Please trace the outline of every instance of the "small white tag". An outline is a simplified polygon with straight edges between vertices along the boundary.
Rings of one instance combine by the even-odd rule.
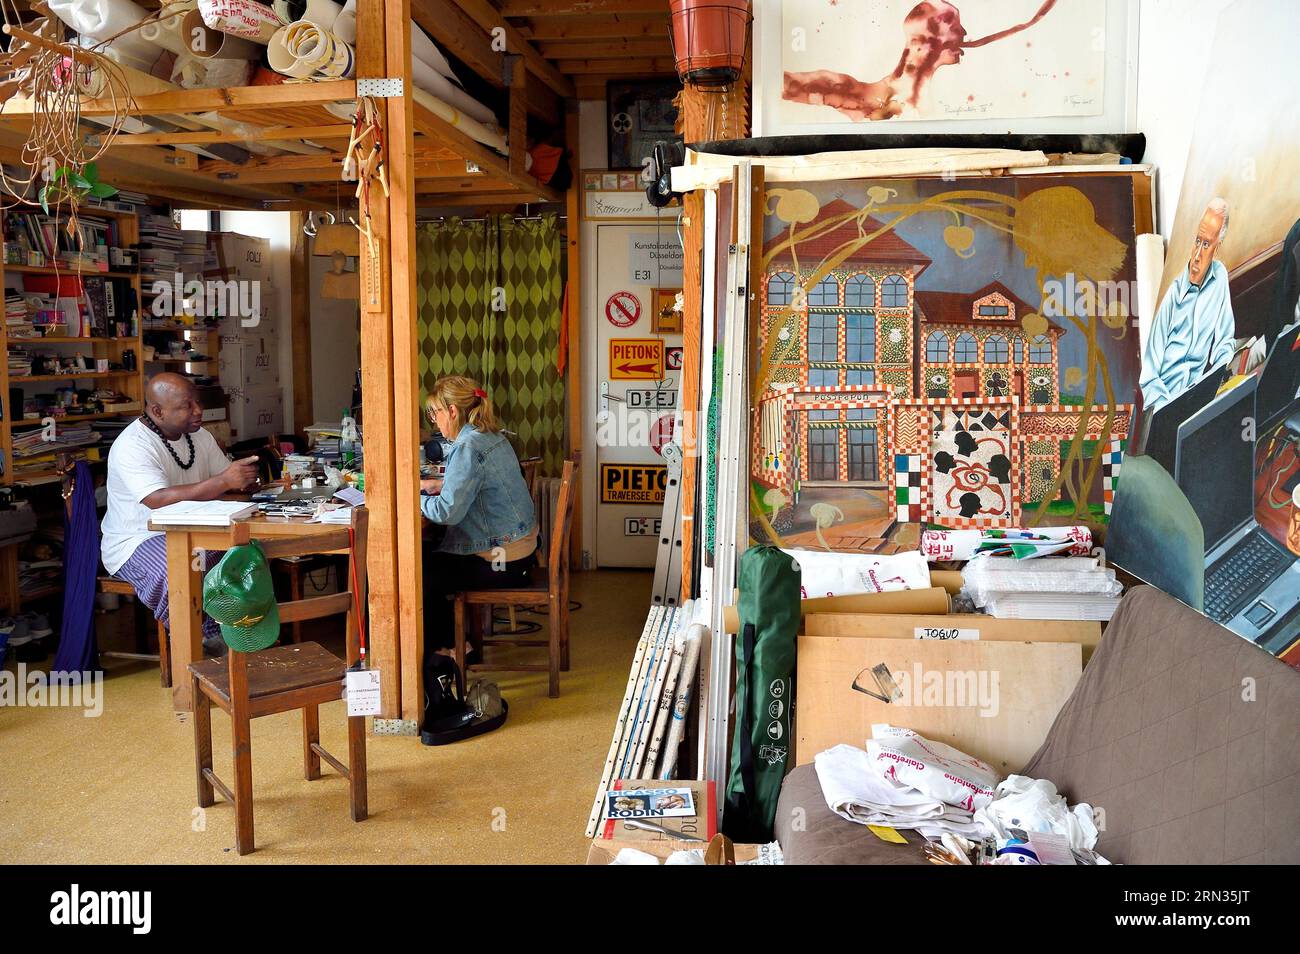
[[[380,672],[376,668],[356,671],[347,671],[345,681],[348,716],[372,716],[380,713]]]
[[[952,640],[979,640],[979,629],[966,628],[931,627],[914,627],[914,638],[919,639]]]

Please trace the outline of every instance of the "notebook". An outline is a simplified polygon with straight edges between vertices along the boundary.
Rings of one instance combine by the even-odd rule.
[[[150,522],[156,526],[228,526],[235,520],[248,516],[257,510],[257,504],[244,501],[214,501],[184,501],[158,508],[151,513]]]

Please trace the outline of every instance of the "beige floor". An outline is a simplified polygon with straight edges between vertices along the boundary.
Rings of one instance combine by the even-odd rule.
[[[0,860],[10,863],[368,863],[579,863],[586,857],[585,825],[650,597],[651,574],[604,571],[573,576],[573,595],[584,607],[572,614],[572,672],[562,675],[560,699],[547,699],[544,673],[495,675],[512,709],[507,725],[493,734],[445,747],[427,748],[411,737],[368,738],[370,818],[359,825],[348,820],[346,784],[326,766],[325,779],[309,783],[302,779],[300,720],[296,712],[255,720],[252,731],[257,852],[240,859],[233,849],[233,809],[223,801],[203,812],[195,808],[191,725],[173,712],[153,668],[120,670],[105,681],[103,715],[87,719],[79,709],[0,708]],[[346,755],[342,702],[321,708],[322,741],[331,752]],[[217,775],[229,778],[228,722],[221,712],[213,712]]]

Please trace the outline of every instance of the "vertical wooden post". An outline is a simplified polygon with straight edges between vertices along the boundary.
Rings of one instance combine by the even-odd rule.
[[[581,263],[582,195],[579,117],[580,101],[575,99],[566,100],[565,141],[570,152],[571,184],[566,196],[567,276],[566,292],[568,309],[566,375],[569,416],[569,455],[575,464],[575,474],[582,474],[584,408],[582,404],[581,305],[582,271]],[[582,569],[582,521],[581,517],[582,493],[576,485],[573,491],[573,511],[569,558],[571,568]]]
[[[685,195],[683,223],[684,242],[683,297],[684,305],[682,386],[683,448],[690,449],[684,456],[681,486],[682,506],[682,600],[691,598],[695,571],[693,556],[697,526],[696,517],[696,499],[699,485],[707,477],[699,472],[699,446],[707,436],[707,421],[697,418],[703,374],[712,374],[712,355],[700,355],[701,337],[703,274],[704,203],[702,191]],[[743,80],[723,92],[707,92],[686,85],[678,98],[678,124],[686,143],[743,137],[748,127],[747,98]]]
[[[386,162],[390,186],[388,215],[391,291],[392,377],[395,465],[398,601],[400,642],[402,719],[419,720],[422,713],[423,594],[419,484],[419,349],[416,320],[416,275],[414,131],[410,38],[411,0],[386,0],[385,9],[387,77],[402,78],[404,96],[387,99]]]
[[[393,323],[390,313],[392,295],[388,203],[380,190],[371,190],[370,219],[378,253],[372,257],[363,240],[360,259],[361,353],[364,455],[369,532],[368,567],[372,665],[381,670],[382,716],[395,719],[401,711],[400,644],[398,585],[397,512],[393,370]],[[385,0],[357,0],[357,78],[384,78],[387,74],[385,15]]]
[[[313,402],[312,379],[310,251],[306,235],[303,231],[306,213],[294,211],[291,215],[291,253],[290,264],[292,367],[293,381],[293,418],[295,431],[300,434],[313,423]]]

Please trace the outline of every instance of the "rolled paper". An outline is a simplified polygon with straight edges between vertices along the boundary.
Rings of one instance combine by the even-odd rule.
[[[146,24],[140,28],[139,33],[142,38],[180,56],[191,52],[187,35],[183,32],[184,8],[177,5],[170,5],[162,18]]]
[[[974,529],[944,530],[924,530],[921,535],[920,550],[928,561],[963,561],[972,559],[976,553],[998,549],[1013,552],[1019,557],[1064,553],[1077,556],[1088,556],[1092,548],[1091,530],[1085,526],[1061,527],[1010,528],[1005,530],[985,531]]]
[[[135,26],[151,14],[130,0],[49,0],[49,11],[75,31],[100,43],[123,31],[127,32],[113,40],[108,48],[117,50],[131,59],[132,65],[155,62],[162,51],[158,45],[145,40]]]
[[[417,87],[413,92],[414,99],[430,111],[475,140],[504,154],[507,152],[507,143],[504,135],[495,124],[490,125],[479,122],[422,89]]]
[[[187,12],[183,18],[182,30],[189,46],[188,52],[199,58],[243,59],[248,60],[261,59],[262,47],[252,41],[227,34],[209,27],[198,10],[194,9]]]
[[[412,61],[412,78],[415,86],[426,91],[469,117],[482,123],[496,124],[496,116],[491,110],[461,89],[454,85],[427,63],[413,56]]]
[[[302,60],[290,49],[289,42],[293,24],[277,31],[268,45],[267,52],[267,61],[272,69],[287,76],[303,79],[309,78],[315,71],[314,65],[310,62]]]
[[[816,613],[872,613],[894,615],[910,615],[947,614],[952,607],[948,591],[940,587],[923,589],[890,591],[818,598],[800,601],[801,617]],[[739,631],[739,617],[736,605],[724,606],[724,628],[727,633],[733,634]]]
[[[338,37],[348,43],[355,45],[356,41],[356,8],[357,0],[346,0],[337,19],[330,29]]]
[[[228,35],[244,39],[266,46],[279,28],[288,24],[268,5],[254,0],[199,0],[198,9],[205,25],[212,29]]]
[[[959,593],[963,585],[963,574],[956,570],[932,570],[930,572],[930,579],[932,587],[940,587],[952,595]]]
[[[305,6],[300,0],[275,0],[272,7],[276,14],[287,22],[306,21],[314,24],[324,30],[331,30],[342,11],[342,6],[333,0],[306,0]]]

